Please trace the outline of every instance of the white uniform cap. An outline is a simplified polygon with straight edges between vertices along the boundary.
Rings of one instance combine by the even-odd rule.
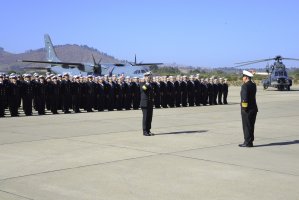
[[[253,77],[253,74],[250,72],[246,70],[243,70],[243,74],[244,76]]]
[[[153,74],[151,73],[153,72],[149,71],[145,73],[144,72],[144,76],[148,76]]]

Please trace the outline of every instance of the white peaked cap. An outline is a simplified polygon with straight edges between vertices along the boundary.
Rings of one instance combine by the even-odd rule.
[[[243,75],[250,77],[253,77],[253,74],[250,72],[246,70],[243,70]]]

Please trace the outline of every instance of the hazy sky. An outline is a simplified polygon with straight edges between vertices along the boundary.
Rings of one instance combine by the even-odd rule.
[[[232,66],[236,62],[273,57],[279,54],[285,57],[299,58],[299,0],[246,0],[157,0],[83,0],[2,0],[0,16],[1,20],[0,44],[7,52],[18,53],[31,49],[44,48],[43,34],[49,33],[54,45],[72,44],[87,45],[107,53],[119,59],[133,60],[136,52],[138,61],[149,62],[155,62],[174,63],[197,66],[217,67]],[[294,66],[299,66],[299,63],[285,61],[285,63]]]

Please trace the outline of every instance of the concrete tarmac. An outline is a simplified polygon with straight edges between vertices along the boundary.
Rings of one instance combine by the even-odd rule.
[[[210,199],[244,200],[251,199],[268,200],[280,199],[295,200],[299,199],[299,86],[290,91],[279,92],[273,89],[265,91],[259,86],[257,94],[257,101],[259,109],[256,123],[254,148],[241,148],[237,145],[243,142],[243,137],[240,112],[240,87],[229,87],[229,105],[206,106],[179,108],[155,109],[152,126],[152,131],[156,135],[151,137],[143,137],[141,127],[142,110],[130,111],[99,112],[76,114],[67,114],[10,118],[0,118],[0,199],[7,200],[151,200],[187,200]]]

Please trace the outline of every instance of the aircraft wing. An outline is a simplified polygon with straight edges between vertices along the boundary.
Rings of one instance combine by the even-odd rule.
[[[81,67],[85,65],[81,63],[67,62],[62,62],[48,61],[44,61],[28,60],[18,60],[18,62],[22,62],[35,63],[47,64],[56,65],[66,66],[73,67],[71,66],[76,67]]]
[[[135,65],[140,66],[146,66],[157,65],[161,65],[165,63],[134,63],[128,62],[133,66],[137,66]]]

